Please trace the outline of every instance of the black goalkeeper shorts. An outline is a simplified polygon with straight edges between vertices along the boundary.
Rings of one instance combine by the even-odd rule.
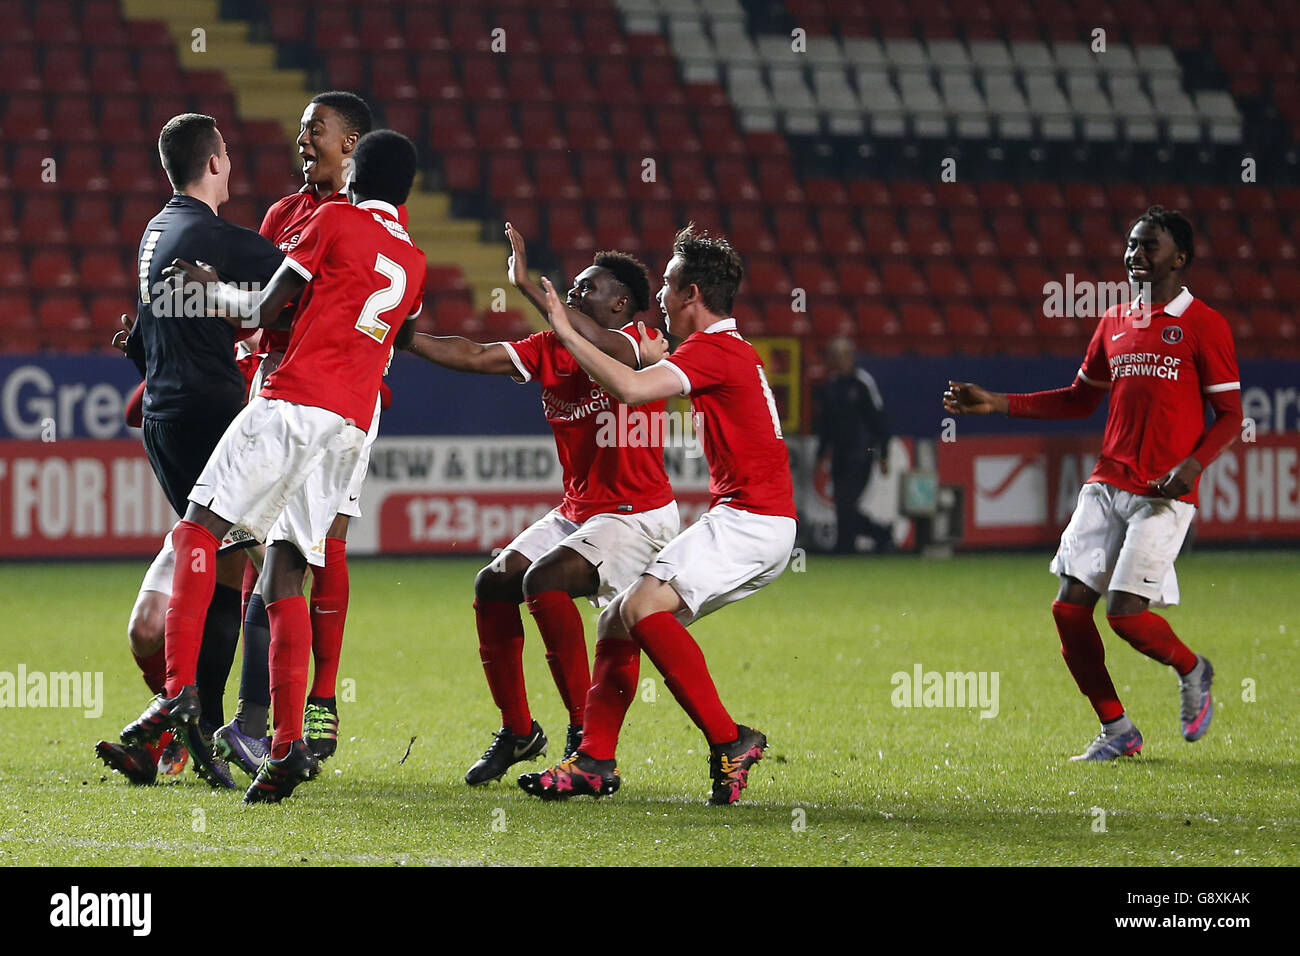
[[[218,419],[175,421],[145,418],[143,425],[143,443],[154,472],[168,499],[179,517],[183,517],[188,507],[188,496],[229,424]]]

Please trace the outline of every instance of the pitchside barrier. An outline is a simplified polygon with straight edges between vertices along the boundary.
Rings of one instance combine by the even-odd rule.
[[[352,553],[425,554],[486,553],[498,548],[559,501],[560,471],[535,385],[518,386],[502,379],[459,375],[400,360],[388,379],[396,400],[383,418],[362,500],[364,516],[349,532]],[[0,357],[0,559],[93,556],[149,557],[175,520],[144,455],[137,433],[124,425],[121,408],[139,379],[130,363],[115,356],[10,356]],[[939,398],[947,378],[971,380],[999,389],[1038,389],[1068,382],[1078,365],[1054,360],[932,359],[866,362],[881,387],[893,431],[935,444],[939,483],[961,495],[960,547],[1048,546],[1057,539],[1100,444],[1103,411],[1084,423],[1011,422],[988,418],[962,418],[947,426]],[[1294,363],[1256,362],[1242,364],[1244,406],[1256,429],[1203,476],[1197,534],[1201,540],[1252,542],[1300,540],[1300,392]],[[817,550],[835,541],[833,493],[825,463],[815,462],[815,438],[787,434],[801,523],[799,546]],[[877,471],[860,504],[863,511],[894,527],[896,543],[908,547],[914,532],[899,506],[917,444],[911,437],[893,439],[888,472]],[[695,448],[674,446],[665,455],[685,525],[708,506],[707,471]]]

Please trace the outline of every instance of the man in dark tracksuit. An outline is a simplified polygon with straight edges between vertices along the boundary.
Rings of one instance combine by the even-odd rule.
[[[144,376],[143,442],[153,470],[178,516],[184,516],[190,491],[228,425],[245,404],[247,386],[235,362],[236,329],[222,318],[203,315],[202,298],[166,286],[160,274],[177,258],[211,264],[223,281],[266,284],[283,260],[283,253],[259,234],[219,218],[216,211],[227,199],[231,163],[224,140],[211,116],[183,114],[168,121],[159,137],[159,155],[175,193],[144,230],[138,253],[136,319],[126,342],[126,352]],[[206,620],[198,683],[202,709],[200,726],[205,736],[224,723],[222,700],[239,633],[244,554],[238,551],[218,559],[219,582]],[[162,648],[153,652],[151,666],[136,652],[148,682],[159,661]],[[206,760],[200,746],[189,746],[198,770],[211,771]],[[210,783],[225,785],[206,772]]]
[[[863,533],[875,540],[877,553],[893,549],[891,530],[860,513],[858,503],[870,480],[874,454],[887,471],[888,430],[881,396],[872,375],[856,366],[854,345],[847,339],[837,339],[830,347],[832,375],[822,388],[817,427],[818,442],[817,457],[819,462],[829,455],[836,512],[836,553],[854,553],[856,537]]]

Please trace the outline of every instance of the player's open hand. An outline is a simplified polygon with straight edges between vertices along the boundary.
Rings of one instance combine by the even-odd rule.
[[[982,415],[1000,412],[1005,414],[1007,410],[1007,396],[990,392],[975,384],[949,381],[947,389],[944,394],[943,403],[945,410],[952,414],[978,414]]]
[[[135,318],[123,312],[120,317],[120,322],[122,329],[115,333],[112,339],[112,346],[125,354],[127,351],[127,340],[134,324]]]
[[[569,331],[572,327],[567,315],[565,303],[559,296],[548,278],[544,276],[540,279],[545,297],[548,319],[557,333],[563,333]]]
[[[655,329],[647,327],[643,321],[638,321],[637,328],[640,342],[639,348],[642,367],[648,367],[660,361],[668,352],[667,338]]]
[[[522,237],[510,222],[506,222],[505,231],[511,246],[511,254],[508,260],[508,279],[512,286],[518,288],[527,282],[528,276],[527,270],[526,247]]]
[[[1147,481],[1153,493],[1158,496],[1171,499],[1177,499],[1189,493],[1194,486],[1197,477],[1203,468],[1194,457],[1189,457],[1161,478]]]

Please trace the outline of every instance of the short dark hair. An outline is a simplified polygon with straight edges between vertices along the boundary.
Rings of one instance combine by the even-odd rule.
[[[378,199],[399,207],[405,203],[413,184],[417,168],[417,155],[413,143],[405,136],[393,130],[381,129],[366,134],[360,138],[353,153],[354,171],[352,180],[354,191],[368,199]]]
[[[327,106],[339,113],[347,132],[356,132],[363,136],[371,132],[373,128],[373,117],[370,107],[363,98],[356,94],[344,91],[328,91],[317,94],[310,102]]]
[[[682,260],[678,283],[678,292],[693,283],[699,288],[705,307],[715,315],[730,315],[738,289],[744,275],[744,267],[738,254],[725,238],[709,236],[697,230],[692,221],[675,236],[672,254]]]
[[[212,116],[194,113],[184,113],[171,118],[163,127],[159,135],[158,150],[162,165],[174,189],[181,190],[201,177],[210,157],[218,152],[219,144],[216,121]]]
[[[1184,268],[1192,263],[1194,256],[1194,243],[1193,228],[1190,222],[1180,211],[1167,209],[1160,205],[1152,205],[1129,225],[1129,232],[1140,223],[1146,222],[1163,228],[1169,232],[1178,250],[1185,254]]]
[[[593,265],[609,270],[618,281],[628,289],[635,307],[634,314],[644,311],[650,307],[651,295],[647,267],[633,256],[617,251],[600,251],[593,257]]]

